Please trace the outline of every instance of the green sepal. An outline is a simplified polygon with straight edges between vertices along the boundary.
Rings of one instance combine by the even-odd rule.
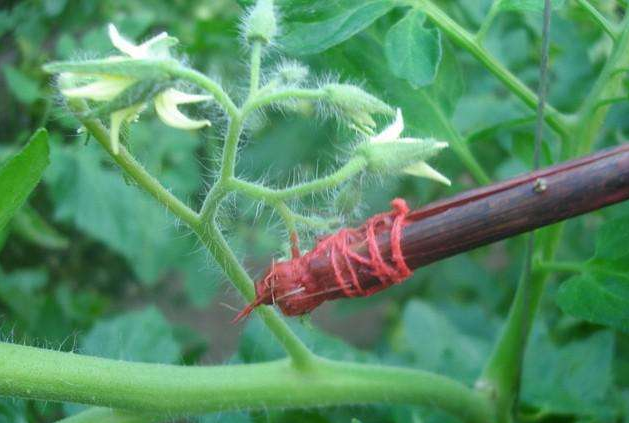
[[[139,81],[126,89],[112,100],[97,107],[81,115],[86,118],[106,118],[112,113],[118,110],[121,110],[134,105],[144,103],[149,101],[161,92],[174,86],[175,81],[171,80],[150,79]]]
[[[404,168],[420,161],[424,161],[434,156],[444,148],[444,143],[431,139],[419,139],[414,142],[409,143],[405,142],[388,142],[384,143],[365,142],[361,144],[356,148],[355,153],[365,158],[367,162],[367,171],[374,173],[382,173],[387,174],[403,172]]]
[[[75,61],[53,62],[43,66],[44,71],[50,73],[73,73],[91,75],[103,75],[122,76],[136,79],[155,78],[167,78],[170,74],[170,70],[173,66],[178,64],[174,59],[143,59],[109,58],[104,59],[81,61]]]

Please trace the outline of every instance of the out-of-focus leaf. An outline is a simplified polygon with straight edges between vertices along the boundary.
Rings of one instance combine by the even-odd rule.
[[[36,245],[40,247],[55,250],[61,250],[67,248],[69,243],[68,239],[61,234],[52,226],[46,222],[43,218],[34,208],[26,206],[15,215],[12,224],[12,232],[26,241]]]
[[[389,67],[395,75],[406,80],[415,87],[427,86],[434,81],[442,55],[440,33],[436,28],[425,28],[423,25],[426,19],[425,14],[413,10],[389,29],[385,41],[385,52]]]
[[[4,228],[14,214],[22,205],[41,179],[44,170],[49,162],[49,154],[48,137],[47,132],[43,129],[39,129],[31,138],[27,146],[19,153],[8,161],[4,165],[0,170],[0,229]]]
[[[32,302],[37,291],[41,289],[47,282],[48,277],[45,271],[36,269],[24,269],[14,271],[8,274],[4,274],[0,272],[0,299],[13,310],[16,314],[28,317],[30,312],[36,307]]]
[[[538,12],[542,12],[544,8],[544,0],[500,0],[499,10]],[[565,0],[551,0],[552,8],[557,9],[561,8],[565,2]]]
[[[490,344],[486,339],[470,336],[462,331],[441,312],[430,305],[421,301],[413,300],[406,307],[402,318],[403,332],[404,339],[413,356],[414,361],[419,368],[455,377],[472,383],[478,375],[490,350]]]
[[[304,55],[319,53],[346,40],[371,25],[374,21],[388,12],[395,5],[391,0],[370,0],[366,1],[358,0],[345,0],[337,4],[338,8],[335,15],[321,20],[312,20],[308,22],[286,22],[284,26],[285,35],[281,38],[280,43],[288,53]]]
[[[614,348],[614,336],[609,331],[596,333],[584,339],[573,341],[561,346],[554,344],[545,329],[540,329],[534,332],[525,356],[524,369],[522,384],[522,401],[547,413],[575,415],[592,418],[596,421],[606,421],[615,412],[610,405],[610,396],[612,384],[612,363]]]
[[[67,0],[45,0],[43,1],[45,11],[48,16],[57,16],[63,11],[67,4]]]
[[[194,235],[182,236],[176,227],[175,220],[159,204],[135,187],[126,184],[119,172],[107,169],[101,165],[103,154],[96,145],[81,146],[76,145],[69,147],[55,146],[52,151],[53,164],[45,178],[55,205],[55,218],[63,222],[71,223],[87,234],[123,255],[141,280],[149,284],[153,283],[168,270],[180,270],[184,275],[189,298],[197,305],[205,305],[215,292],[218,277],[209,270],[206,254],[198,250],[198,243]],[[182,183],[174,183],[175,187],[185,187],[174,191],[189,193],[190,186],[199,184],[197,174],[191,173],[192,181],[185,179],[186,172],[190,173],[191,161],[196,166],[196,160],[189,155],[179,159],[176,154],[168,157],[165,163],[147,153],[146,165],[165,179]],[[158,150],[164,148],[158,144],[153,147]],[[182,150],[185,145],[183,136],[181,140]],[[184,168],[182,175],[176,168]],[[145,148],[143,143],[134,148]]]
[[[8,399],[0,398],[0,423],[28,423],[26,406],[26,402],[22,400],[12,399]]]
[[[629,333],[629,215],[608,221],[602,225],[597,235],[595,256],[583,264],[583,273],[572,277],[563,283],[558,291],[557,302],[564,312],[589,321],[609,326]]]
[[[291,327],[303,342],[312,350],[320,355],[331,359],[346,360],[357,362],[364,362],[373,361],[376,357],[352,347],[336,337],[326,334],[315,328],[298,323],[295,319],[290,319],[289,323]],[[282,358],[285,354],[273,336],[257,316],[252,316],[246,326],[240,339],[239,356],[244,362],[254,362],[267,361]]]
[[[131,361],[163,363],[174,363],[178,361],[182,350],[174,337],[172,326],[156,308],[150,307],[143,310],[122,314],[110,319],[98,322],[83,339],[81,343],[81,353],[115,359]]]
[[[3,70],[4,76],[8,87],[15,98],[22,103],[29,105],[39,98],[41,97],[38,83],[25,74],[21,71],[9,65],[4,65]]]

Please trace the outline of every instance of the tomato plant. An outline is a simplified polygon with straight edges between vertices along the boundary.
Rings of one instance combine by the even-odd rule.
[[[3,95],[0,186],[0,396],[0,422],[44,421],[122,423],[199,419],[203,422],[398,422],[623,421],[629,418],[629,247],[629,211],[624,203],[537,231],[534,245],[521,236],[419,269],[410,280],[398,250],[393,268],[375,261],[397,285],[367,298],[348,298],[323,307],[303,318],[284,317],[273,306],[259,305],[245,324],[231,325],[237,309],[255,298],[254,281],[269,263],[317,250],[318,239],[385,210],[395,196],[414,206],[527,171],[539,164],[548,166],[626,142],[629,57],[629,23],[625,1],[552,1],[552,24],[543,26],[544,0],[481,0],[474,2],[407,0],[156,2],[127,1],[79,2],[33,0],[9,4],[1,12]],[[537,93],[539,59],[548,51],[548,97]],[[399,228],[407,210],[367,221]],[[536,115],[544,129],[535,143]],[[364,289],[357,280],[345,297]],[[238,337],[238,346],[228,346],[228,333]]]

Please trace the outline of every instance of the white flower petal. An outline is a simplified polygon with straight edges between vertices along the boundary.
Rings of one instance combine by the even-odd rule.
[[[143,109],[144,105],[140,104],[141,105],[136,105],[113,112],[110,117],[110,145],[114,155],[118,155],[119,151],[119,137],[121,125],[125,122],[129,122],[137,118],[137,114]]]
[[[63,95],[69,98],[82,98],[97,101],[110,101],[135,82],[132,79],[119,77],[107,77],[103,77],[96,81],[82,86],[62,89],[60,90]]]
[[[173,103],[177,105],[180,104],[187,104],[203,102],[212,100],[214,96],[208,95],[199,95],[186,93],[172,88],[169,88],[160,94],[164,101]]]
[[[442,183],[448,186],[451,186],[451,181],[446,177],[440,173],[423,161],[418,162],[405,168],[404,172],[414,176],[422,177],[434,180]]]
[[[168,96],[163,93],[157,96],[156,95],[154,102],[156,111],[160,119],[166,124],[176,128],[188,130],[198,129],[207,126],[211,126],[211,122],[208,120],[194,120],[189,118],[178,110],[176,102],[170,101]]]
[[[371,138],[371,142],[389,142],[397,140],[402,132],[404,128],[404,122],[402,113],[399,107],[396,112],[396,117],[394,122],[377,135]]]
[[[113,45],[120,51],[135,59],[142,59],[147,57],[148,50],[142,46],[138,46],[134,44],[122,36],[117,29],[114,24],[108,24],[108,31],[109,37]]]

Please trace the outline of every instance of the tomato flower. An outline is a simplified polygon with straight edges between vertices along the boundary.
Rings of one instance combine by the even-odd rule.
[[[100,74],[88,74],[72,72],[63,72],[60,81],[62,86],[61,93],[68,98],[78,98],[91,100],[97,102],[110,102],[122,95],[129,89],[139,83],[140,79],[130,76]],[[153,101],[157,115],[165,124],[179,129],[192,130],[212,125],[209,120],[194,120],[187,117],[178,109],[178,105],[204,102],[212,99],[212,95],[199,95],[186,93],[172,88],[166,88],[154,96]],[[107,60],[114,64],[122,59],[133,59],[142,60],[166,58],[170,57],[169,49],[178,41],[164,32],[138,45],[133,43],[122,36],[113,24],[109,24],[108,29],[109,37],[114,47],[126,56],[111,56]],[[112,150],[116,155],[119,151],[119,135],[122,124],[134,121],[147,106],[147,101],[141,101],[113,111],[110,115],[110,141]],[[85,80],[89,81],[81,85]]]

